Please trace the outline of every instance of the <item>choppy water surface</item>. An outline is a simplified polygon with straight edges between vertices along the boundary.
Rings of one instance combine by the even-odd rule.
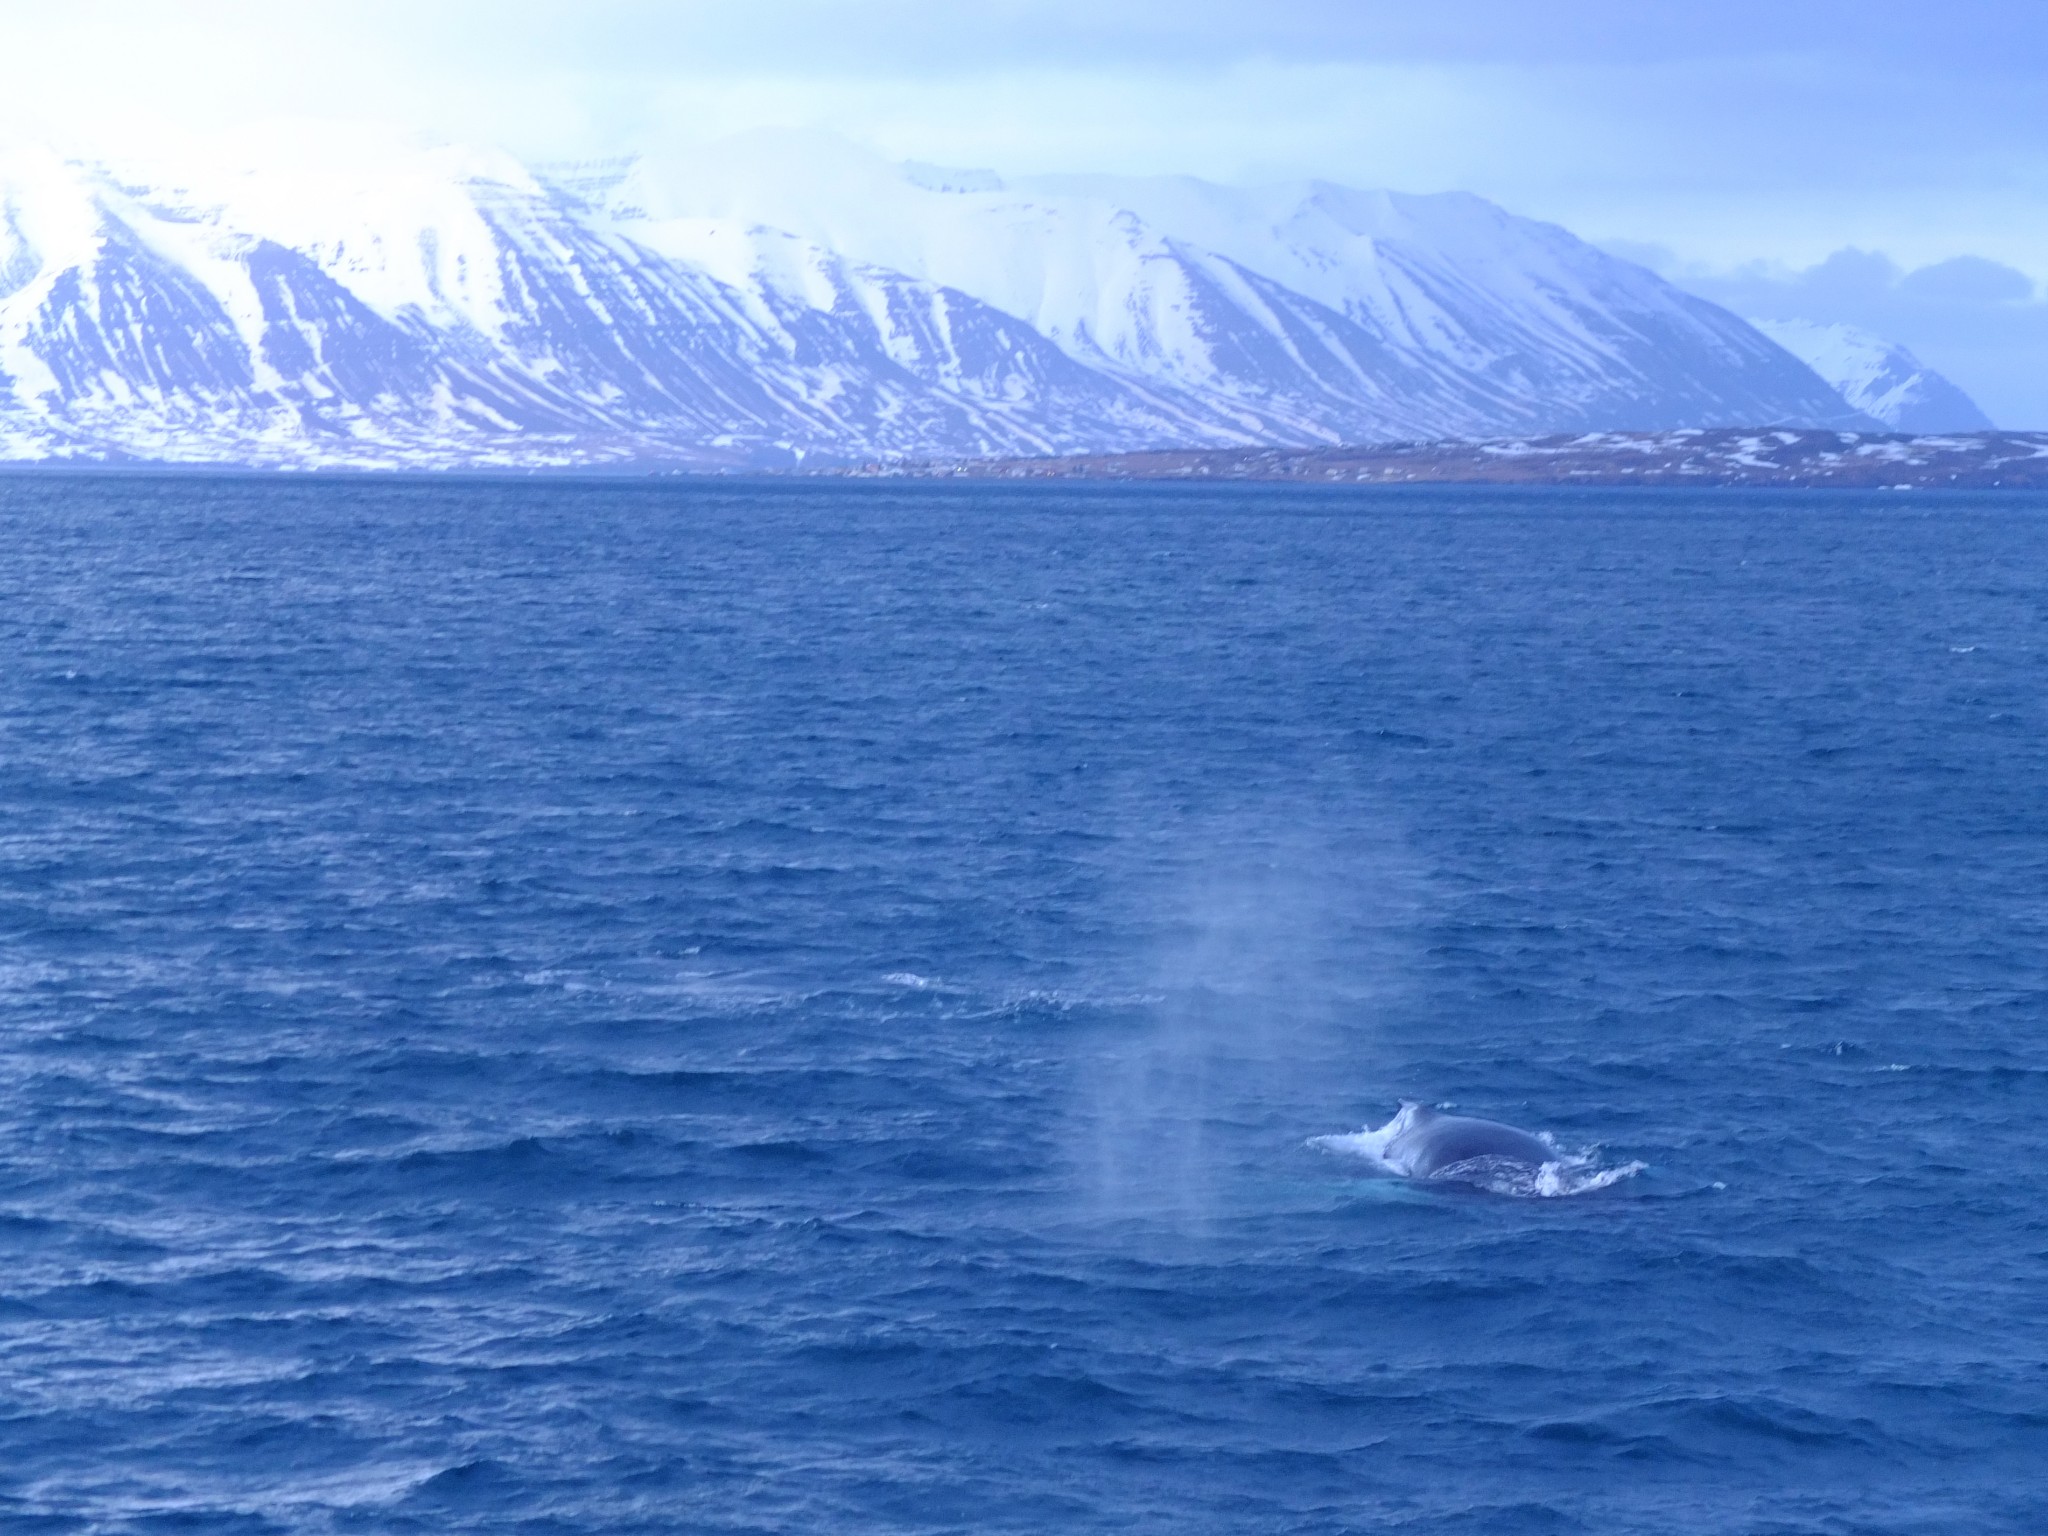
[[[48,477],[0,481],[0,1525],[29,1532],[1987,1532],[2048,1522],[2048,1043],[2048,500],[322,481]],[[1415,1185],[1307,1143],[1385,1121],[1404,1097],[1512,1121],[1625,1176],[1557,1199]]]

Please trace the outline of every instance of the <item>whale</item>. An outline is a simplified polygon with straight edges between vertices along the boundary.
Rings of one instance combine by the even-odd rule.
[[[1500,1121],[1446,1113],[1409,1101],[1385,1131],[1381,1160],[1392,1169],[1410,1178],[1431,1178],[1455,1166],[1481,1159],[1499,1160],[1537,1169],[1560,1158],[1557,1151],[1537,1136]]]
[[[1550,1140],[1501,1121],[1449,1113],[1404,1100],[1394,1118],[1382,1126],[1352,1133],[1311,1137],[1307,1145],[1320,1151],[1361,1159],[1376,1172],[1409,1181],[1470,1186],[1502,1195],[1546,1197],[1587,1193],[1635,1176],[1647,1166],[1638,1160],[1611,1166],[1601,1164],[1593,1148],[1571,1153],[1558,1148]]]
[[[1384,1172],[1416,1180],[1444,1177],[1487,1183],[1502,1175],[1525,1177],[1569,1160],[1547,1141],[1504,1122],[1443,1112],[1408,1100],[1386,1125],[1352,1134],[1311,1138],[1312,1147],[1366,1158]]]

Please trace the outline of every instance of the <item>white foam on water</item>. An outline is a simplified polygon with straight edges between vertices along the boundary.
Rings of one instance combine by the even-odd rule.
[[[1413,1118],[1416,1105],[1404,1103],[1394,1117],[1379,1128],[1365,1128],[1355,1133],[1323,1135],[1310,1138],[1307,1145],[1320,1151],[1362,1159],[1391,1176],[1406,1177],[1410,1173],[1408,1167],[1389,1158],[1388,1151],[1391,1143],[1407,1129]]]

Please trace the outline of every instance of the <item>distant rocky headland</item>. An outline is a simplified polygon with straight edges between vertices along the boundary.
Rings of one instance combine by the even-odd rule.
[[[866,465],[847,473],[867,477],[1299,482],[1337,484],[1489,484],[1887,489],[2048,489],[2048,433],[1988,432],[1918,435],[1790,429],[1688,429],[1648,432],[1602,432],[1497,439],[1411,442],[1342,447],[1156,451],[1027,458],[960,459]]]

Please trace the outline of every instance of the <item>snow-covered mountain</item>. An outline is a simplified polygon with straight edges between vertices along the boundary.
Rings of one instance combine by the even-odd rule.
[[[1758,320],[1751,323],[1818,373],[1854,408],[1903,432],[1965,432],[1991,430],[1993,424],[1967,394],[1940,374],[1922,364],[1908,349],[1848,324],[1821,324],[1799,320]]]
[[[785,229],[846,255],[954,288],[1027,321],[1077,359],[1261,439],[1297,442],[1486,435],[1536,429],[1808,421],[1846,424],[1856,415],[1806,370],[1736,317],[1552,226],[1514,217],[1475,196],[1367,193],[1319,182],[1236,190],[1188,178],[1043,177],[1014,179],[889,162],[827,135],[769,130],[727,141],[714,156],[640,164],[609,205],[657,249],[679,250],[704,223]]]
[[[1407,197],[1318,184],[1239,191],[1185,179],[998,178],[887,163],[829,138],[759,135],[680,162],[531,168],[495,153],[359,137],[282,145],[200,173],[73,162],[33,147],[0,150],[0,459],[105,458],[290,466],[671,463],[707,467],[939,455],[1007,455],[1727,424],[1869,425],[1807,367],[1745,322],[1555,228],[1513,217],[1472,196]]]

